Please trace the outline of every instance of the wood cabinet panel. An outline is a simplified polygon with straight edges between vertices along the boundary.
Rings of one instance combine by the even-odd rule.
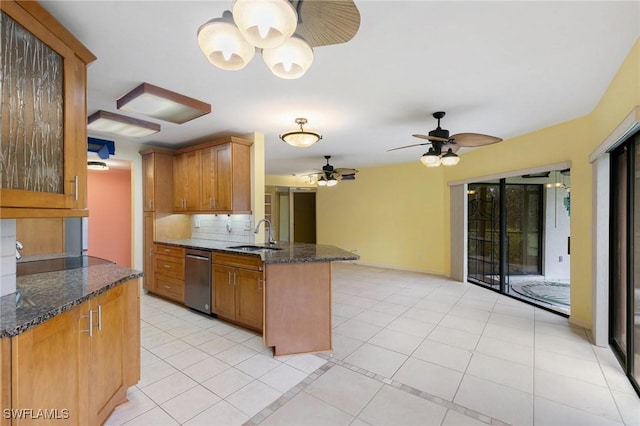
[[[231,320],[235,320],[235,288],[233,284],[233,274],[235,270],[233,267],[213,264],[212,271],[213,288],[212,295],[213,299],[211,304],[212,308],[212,312],[220,316]]]
[[[184,304],[184,267],[185,249],[182,247],[172,246],[160,244],[156,244],[154,260],[154,283],[153,290],[149,290],[159,295]]]
[[[86,173],[87,150],[86,145],[87,136],[86,129],[86,66],[96,58],[52,16],[36,2],[17,2],[10,0],[0,1],[0,8],[63,58],[63,85],[64,89],[63,153],[62,186],[60,192],[41,192],[22,189],[0,188],[0,205],[3,217],[35,217],[36,212],[30,213],[28,209],[61,209],[55,216],[62,217],[83,215],[71,210],[86,209],[87,204],[86,197],[87,184]],[[31,171],[45,166],[40,162],[31,163]],[[42,217],[45,213],[38,211],[37,217]]]
[[[236,321],[246,325],[252,328],[261,330],[263,325],[263,286],[264,281],[262,272],[236,269],[235,273],[236,301]]]
[[[55,424],[86,425],[102,424],[117,405],[125,401],[127,388],[138,383],[140,375],[140,345],[139,284],[137,278],[117,286],[11,339],[0,339],[0,374],[3,378],[0,393],[3,408],[32,409],[32,414],[24,413],[23,418],[13,418],[11,425],[42,424],[43,417],[37,419],[37,409],[49,410],[48,416],[55,416]]]
[[[263,327],[263,312],[264,276],[262,270],[262,262],[260,258],[255,256],[214,253],[212,271],[212,312],[221,317],[253,329],[261,331]]]
[[[184,302],[184,281],[182,280],[169,277],[161,275],[157,275],[154,290],[155,293],[162,296],[173,300],[182,303]]]
[[[57,420],[60,424],[78,425],[89,424],[89,396],[87,390],[89,379],[89,343],[88,327],[89,301],[19,335],[12,339],[12,391],[11,406],[17,408],[31,408],[68,409],[68,418]],[[39,420],[28,418],[14,419],[12,424],[21,425],[37,424]]]
[[[148,291],[153,291],[155,287],[155,250],[156,250],[154,242],[155,238],[155,212],[145,212],[143,219],[143,254],[144,258],[143,265],[143,288]]]
[[[174,156],[173,165],[174,198],[173,203],[174,207],[174,211],[185,212],[198,211],[200,204],[200,178],[200,151],[190,151]]]

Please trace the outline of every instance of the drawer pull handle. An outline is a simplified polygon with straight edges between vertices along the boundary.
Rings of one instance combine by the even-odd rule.
[[[166,269],[171,269],[171,266],[166,264],[162,266]]]
[[[165,290],[166,289],[170,289],[171,287],[167,285],[164,285]]]
[[[89,326],[87,330],[82,330],[82,332],[88,332],[89,336],[92,337],[93,335],[93,326],[94,328],[93,321],[93,312],[91,309],[88,314],[89,315],[84,315],[81,317],[88,317],[89,319]]]

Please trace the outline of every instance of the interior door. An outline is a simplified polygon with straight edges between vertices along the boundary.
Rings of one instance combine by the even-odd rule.
[[[302,243],[316,243],[316,193],[311,191],[306,191],[302,192],[293,192],[293,201],[292,205],[293,211],[292,217],[293,231],[293,242]]]

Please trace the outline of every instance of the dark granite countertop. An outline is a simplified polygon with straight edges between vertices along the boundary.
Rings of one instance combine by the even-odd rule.
[[[358,255],[334,246],[302,243],[279,243],[272,245],[244,243],[225,241],[198,239],[174,239],[172,240],[155,240],[156,243],[178,246],[188,248],[202,249],[216,251],[255,256],[260,256],[265,264],[286,263],[315,262],[325,262],[355,260],[359,259]],[[257,250],[253,251],[230,248],[236,246],[241,246],[243,245],[253,245],[263,247],[274,247],[281,250]]]
[[[40,273],[29,275],[17,276],[16,285],[21,300],[16,301],[16,293],[11,293],[0,298],[0,338],[15,336],[88,300],[113,287],[128,280],[138,278],[142,276],[141,272],[113,264],[102,264],[74,269]]]

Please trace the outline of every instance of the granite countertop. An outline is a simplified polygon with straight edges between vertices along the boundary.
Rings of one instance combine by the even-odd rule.
[[[11,293],[0,298],[0,338],[15,336],[86,301],[111,288],[128,280],[138,278],[142,276],[141,272],[113,264],[102,264],[82,268],[17,276],[16,281],[17,291],[20,295],[20,300],[16,302],[16,293]]]
[[[278,243],[271,245],[212,240],[200,239],[174,239],[170,240],[156,240],[155,243],[178,246],[188,248],[202,249],[216,251],[254,256],[260,256],[264,264],[287,263],[316,262],[324,262],[354,260],[358,260],[359,256],[343,249],[329,245],[322,245],[303,243]],[[253,251],[229,248],[241,245],[253,245],[263,247],[274,247],[282,250],[257,250]]]

